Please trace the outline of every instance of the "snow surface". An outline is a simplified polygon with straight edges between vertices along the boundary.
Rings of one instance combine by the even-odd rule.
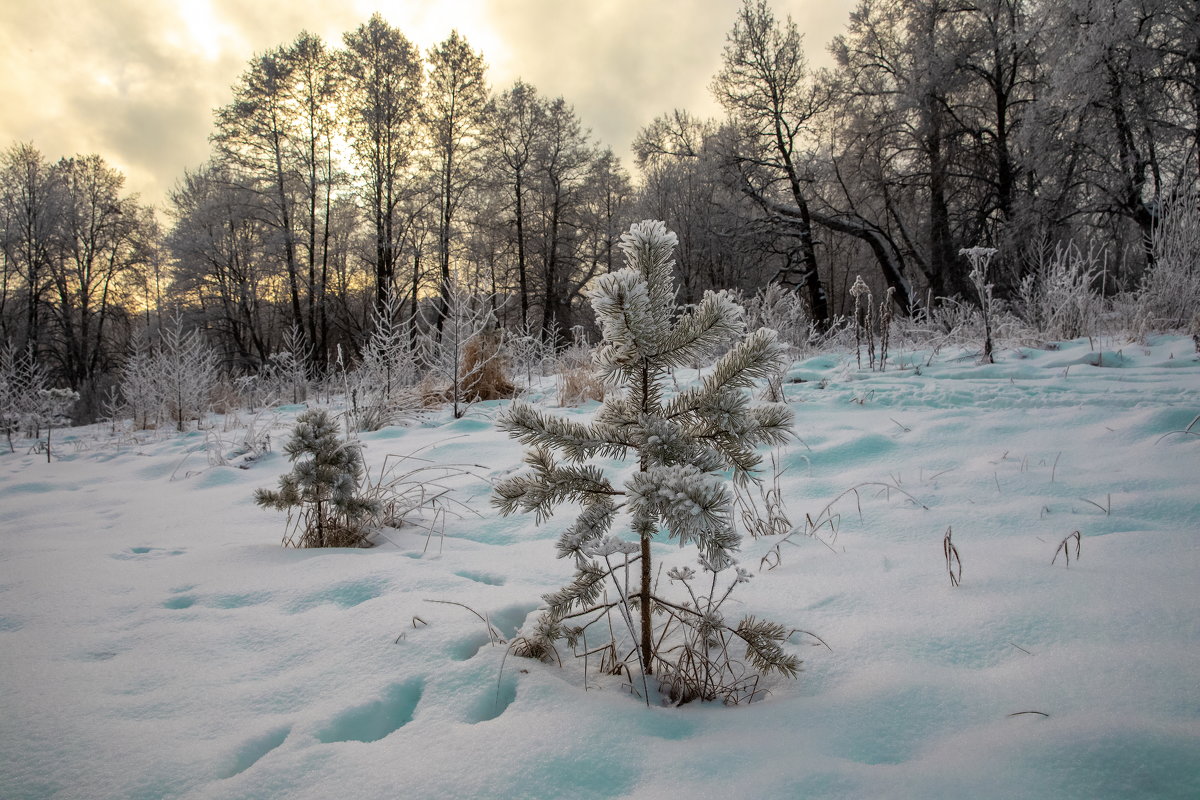
[[[784,493],[794,523],[861,483],[832,507],[839,527],[781,545],[782,561],[733,595],[740,609],[819,635],[792,637],[805,666],[798,680],[771,680],[769,697],[750,706],[647,707],[614,680],[584,682],[577,662],[562,668],[505,656],[482,622],[459,602],[485,615],[506,640],[572,572],[552,544],[572,516],[564,512],[538,528],[528,516],[496,517],[483,479],[461,479],[457,495],[479,513],[448,520],[444,541],[407,526],[369,550],[300,551],[281,548],[284,515],[255,507],[253,488],[273,485],[288,465],[279,452],[299,406],[278,410],[272,455],[210,466],[204,432],[113,437],[98,426],[68,432],[54,464],[24,451],[0,457],[0,798],[367,798],[420,797],[1069,798],[1200,797],[1200,436],[1179,434],[1200,412],[1200,365],[1189,339],[1161,336],[1146,346],[1106,340],[1102,351],[1076,340],[1053,350],[1006,350],[988,367],[961,353],[899,355],[907,367],[879,374],[854,369],[843,353],[797,362],[786,386],[802,440],[782,452]],[[521,450],[490,424],[500,405],[492,402],[453,422],[444,412],[417,425],[362,435],[368,463],[377,468],[387,453],[413,452],[496,479],[519,465]],[[964,565],[961,587],[951,587],[941,549],[948,526]],[[1080,530],[1081,559],[1050,564],[1060,541]],[[778,539],[745,542],[742,563],[753,570]],[[664,543],[655,551],[667,566],[693,563],[694,554]],[[219,419],[213,436],[237,439]]]

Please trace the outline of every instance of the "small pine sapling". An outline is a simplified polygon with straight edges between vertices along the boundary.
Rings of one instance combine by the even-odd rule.
[[[600,277],[589,297],[604,337],[592,356],[610,391],[591,422],[583,423],[547,414],[518,401],[498,418],[498,426],[529,447],[525,460],[531,471],[498,482],[492,500],[502,513],[533,512],[542,523],[561,502],[579,502],[582,513],[559,537],[558,553],[575,561],[575,577],[565,588],[544,597],[547,607],[531,631],[518,639],[518,653],[544,658],[559,652],[554,642],[563,638],[580,656],[607,651],[610,671],[629,674],[629,659],[641,668],[643,689],[649,690],[648,676],[658,676],[660,690],[677,703],[694,698],[737,702],[755,697],[759,672],[795,676],[800,662],[782,648],[791,632],[776,624],[747,616],[734,625],[726,621],[721,608],[733,587],[751,577],[732,558],[742,538],[734,526],[734,500],[726,475],[743,485],[753,480],[761,460],[755,446],[783,444],[791,435],[792,411],[781,403],[751,405],[747,390],[786,367],[786,350],[772,330],[745,331],[744,310],[726,293],[708,292],[699,304],[676,316],[672,253],[678,240],[660,221],[637,222],[620,240],[628,267]],[[672,568],[667,577],[686,586],[687,596],[674,603],[656,591],[651,543],[661,534],[699,548],[701,568],[713,574],[698,590],[695,571]],[[670,372],[729,342],[734,343],[697,384],[669,396]],[[584,463],[594,458],[633,459],[637,470],[620,486],[596,465]],[[589,627],[606,621],[610,644],[598,648],[587,640]],[[608,534],[620,514],[628,520],[632,541]],[[633,642],[617,647],[613,629],[625,629]],[[717,579],[727,569],[731,579]]]
[[[278,491],[256,489],[255,500],[259,506],[288,512],[288,527],[283,541],[285,546],[304,547],[361,547],[369,545],[368,536],[379,509],[378,502],[359,496],[364,471],[361,453],[357,445],[339,440],[337,424],[325,410],[311,409],[300,415],[285,451],[294,466],[291,472],[280,476]]]

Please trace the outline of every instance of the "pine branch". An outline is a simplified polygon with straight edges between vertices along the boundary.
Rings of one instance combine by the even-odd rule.
[[[794,655],[788,654],[783,650],[782,645],[790,634],[785,628],[777,623],[766,620],[758,620],[751,616],[746,616],[732,632],[746,643],[746,658],[754,668],[765,674],[775,671],[792,678],[796,677],[802,663]]]
[[[497,426],[522,443],[535,448],[553,448],[561,451],[569,461],[582,461],[596,455],[613,458],[624,458],[631,445],[627,431],[604,424],[584,424],[546,414],[527,403],[517,401],[513,403],[508,410],[498,417]]]
[[[682,392],[664,408],[664,417],[673,418],[695,413],[720,394],[733,390],[751,388],[757,380],[765,379],[781,371],[786,363],[786,347],[779,342],[774,331],[767,329],[759,329],[746,336],[739,344],[718,359],[711,372],[701,380],[700,385]]]
[[[685,366],[706,357],[722,345],[745,334],[744,310],[724,291],[718,292],[706,291],[705,296],[692,312],[679,318],[674,327],[655,355],[663,365],[672,368]]]

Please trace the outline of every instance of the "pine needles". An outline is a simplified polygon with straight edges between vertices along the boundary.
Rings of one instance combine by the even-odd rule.
[[[745,702],[762,694],[758,676],[774,673],[794,677],[800,662],[783,648],[789,634],[781,625],[748,617],[736,623],[727,621],[721,608],[735,587],[752,577],[733,558],[742,538],[734,523],[738,512],[750,532],[768,534],[790,528],[777,482],[762,494],[765,516],[744,490],[759,479],[759,445],[777,446],[791,439],[791,410],[781,403],[753,404],[751,391],[783,371],[788,353],[773,330],[746,331],[744,310],[727,292],[708,292],[699,303],[680,313],[675,304],[672,255],[677,239],[660,221],[636,223],[621,240],[628,267],[598,277],[590,298],[604,337],[592,354],[597,374],[608,390],[594,418],[586,424],[556,417],[518,401],[502,414],[497,425],[527,446],[526,472],[504,479],[494,486],[493,503],[502,513],[531,512],[545,522],[561,502],[577,503],[582,511],[558,538],[558,557],[574,559],[575,573],[569,584],[543,597],[547,607],[536,624],[515,641],[513,652],[545,660],[559,658],[556,642],[563,639],[588,670],[598,657],[601,672],[625,676],[634,690],[633,670],[639,667],[641,691],[649,704],[652,675],[668,702],[706,701]],[[667,577],[686,591],[685,599],[669,599],[654,580],[651,543],[657,536],[696,546],[704,580],[690,567],[672,568]],[[719,349],[724,353],[697,383],[666,398],[671,372]],[[614,483],[598,465],[581,463],[596,457],[636,460],[637,468],[624,482]],[[629,519],[630,540],[609,533],[619,514]]]
[[[254,495],[258,506],[288,511],[288,523],[283,541],[285,546],[302,547],[356,547],[369,546],[370,523],[378,510],[377,502],[359,495],[359,486],[363,472],[361,453],[357,445],[339,440],[337,425],[325,410],[312,409],[298,416],[292,438],[284,450],[294,465],[292,471],[279,477],[279,490],[258,489]]]

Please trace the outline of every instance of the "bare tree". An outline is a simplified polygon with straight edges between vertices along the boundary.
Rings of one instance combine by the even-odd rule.
[[[801,274],[795,279],[806,287],[815,320],[821,325],[829,320],[828,299],[819,274],[803,165],[803,139],[826,102],[826,96],[810,78],[800,32],[789,16],[781,26],[765,0],[744,0],[724,50],[723,67],[712,83],[713,92],[744,135],[732,156],[748,176],[745,189],[772,211],[782,212],[796,233],[800,255]],[[774,202],[783,198],[786,204]]]
[[[374,14],[368,22],[344,36],[345,47],[339,61],[345,84],[342,108],[345,129],[352,145],[360,186],[360,194],[366,204],[373,235],[373,263],[376,310],[384,310],[394,289],[396,270],[402,254],[400,243],[409,220],[403,212],[402,203],[412,194],[407,179],[413,166],[412,154],[419,131],[419,116],[423,78],[419,53],[402,33],[389,25],[379,14]]]
[[[484,60],[457,31],[452,31],[450,37],[430,50],[427,56],[429,71],[424,108],[432,153],[439,177],[440,210],[438,224],[438,249],[440,273],[439,298],[436,314],[436,328],[440,331],[448,310],[451,288],[451,245],[456,217],[462,197],[479,172],[472,161],[480,146],[487,94]]]

